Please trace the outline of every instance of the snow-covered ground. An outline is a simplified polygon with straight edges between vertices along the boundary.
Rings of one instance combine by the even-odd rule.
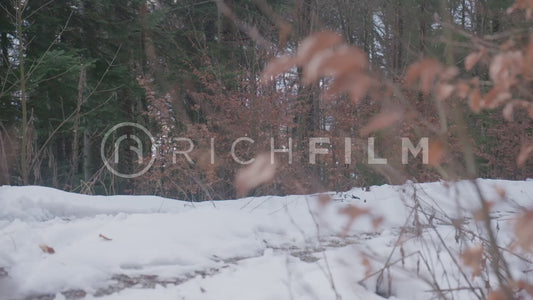
[[[472,182],[463,181],[456,183],[439,182],[398,186],[373,186],[368,191],[359,188],[343,193],[328,193],[334,200],[325,205],[324,197],[319,195],[247,198],[236,200],[195,203],[150,196],[89,196],[70,193],[43,187],[0,187],[0,299],[232,299],[382,299],[386,295],[394,299],[429,299],[435,296],[431,282],[437,282],[442,290],[451,290],[456,298],[471,299],[473,294],[461,288],[468,283],[451,257],[477,242],[475,235],[482,235],[483,227],[472,218],[480,203]],[[495,202],[492,212],[494,229],[501,245],[506,246],[513,242],[513,220],[522,207],[533,207],[533,181],[478,180],[486,199]],[[509,255],[508,259],[514,276],[531,281],[529,258]],[[453,220],[462,220],[462,225],[473,233],[458,231]],[[484,274],[491,284],[498,286],[492,274]],[[483,279],[477,276],[471,283],[485,286]],[[54,249],[54,253],[47,253],[41,249],[45,245]],[[350,216],[356,217],[352,224]]]

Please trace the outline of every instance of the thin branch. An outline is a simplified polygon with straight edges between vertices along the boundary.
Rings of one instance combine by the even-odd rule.
[[[267,49],[271,49],[275,46],[271,42],[265,39],[259,32],[257,28],[239,20],[235,14],[223,0],[214,0],[220,12],[230,19],[235,25],[239,27],[239,29],[246,33],[249,37],[259,45]]]
[[[0,3],[0,8],[1,8],[6,12],[8,16],[14,19],[15,17],[14,15],[10,13],[8,9],[1,4]]]
[[[487,232],[489,239],[489,244],[491,248],[491,253],[493,257],[491,261],[492,268],[498,279],[500,285],[505,295],[508,300],[514,299],[512,291],[509,286],[509,282],[513,282],[513,278],[508,265],[502,254],[499,249],[497,241],[492,227],[490,215],[489,216],[490,207],[487,200],[483,196],[481,189],[477,180],[471,180],[475,188],[482,206],[481,211],[483,215],[483,219]],[[505,278],[501,273],[501,267],[505,273]]]
[[[73,14],[72,10],[65,24],[56,37],[50,44],[48,47],[38,60],[37,63],[32,65],[29,70],[27,74],[28,77],[31,77],[34,71],[40,66],[43,61],[45,57],[50,51],[52,47],[56,44],[58,39],[57,36],[61,36],[68,26],[70,22],[71,18]]]
[[[54,2],[54,0],[51,0],[47,2],[42,5],[33,11],[27,16],[24,18],[26,19],[30,18],[36,13],[50,4]],[[28,0],[25,2],[27,3],[30,1]]]
[[[95,93],[102,82],[111,68],[118,55],[118,54],[122,47],[122,44],[120,44],[111,61],[108,65],[106,69],[94,88],[85,99],[85,101],[88,101],[93,94]]]

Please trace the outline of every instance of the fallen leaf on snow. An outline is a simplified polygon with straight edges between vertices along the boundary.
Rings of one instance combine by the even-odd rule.
[[[54,248],[47,246],[49,245],[44,244],[40,244],[39,246],[41,250],[45,253],[50,254],[54,254],[55,252]]]
[[[102,234],[99,234],[99,237],[103,239],[103,240],[110,241],[113,239],[109,238]]]

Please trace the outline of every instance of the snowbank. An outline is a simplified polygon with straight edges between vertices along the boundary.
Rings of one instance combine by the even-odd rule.
[[[396,239],[412,212],[413,199],[437,218],[460,216],[468,211],[474,211],[480,205],[471,182],[446,183],[436,182],[423,184],[408,184],[401,186],[376,186],[367,191],[357,188],[344,193],[329,193],[335,201],[324,207],[316,196],[265,197],[198,203],[193,203],[151,196],[91,196],[75,194],[44,187],[0,187],[0,299],[22,299],[28,296],[47,296],[51,299],[147,299],[313,299],[335,299],[336,294],[345,299],[383,299],[375,293],[382,289],[376,279],[361,280],[370,272],[380,268],[379,259],[393,253],[396,259],[399,254],[393,251]],[[533,205],[533,181],[478,180],[488,200],[494,199],[497,190],[505,189],[507,201],[499,201],[494,208],[495,216],[502,219],[500,238],[506,239],[506,220],[521,207]],[[428,299],[428,286],[404,272],[396,272],[392,295],[404,299]],[[352,204],[385,218],[383,224],[377,230],[369,217],[361,217],[345,232],[348,217],[338,211]],[[405,252],[426,251],[429,258],[434,256],[430,249],[420,249],[421,243],[415,240],[405,246]],[[453,244],[453,228],[444,225],[438,230]],[[38,247],[42,243],[56,250],[54,254],[45,253]],[[362,263],[368,256],[371,266]],[[405,263],[416,264],[414,257]]]

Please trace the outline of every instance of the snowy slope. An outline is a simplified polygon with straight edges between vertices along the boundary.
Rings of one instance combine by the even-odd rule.
[[[432,287],[420,279],[437,275],[443,287],[453,288],[465,283],[459,274],[445,268],[453,263],[444,248],[435,243],[432,249],[427,241],[441,236],[454,252],[466,246],[462,239],[456,240],[455,229],[444,222],[446,218],[467,218],[480,205],[471,182],[437,183],[371,187],[369,191],[357,189],[344,193],[330,193],[334,201],[324,207],[316,195],[248,198],[237,200],[194,203],[149,196],[91,196],[68,193],[44,187],[0,187],[0,299],[227,299],[384,299],[377,294],[391,295],[393,299],[430,299]],[[496,190],[506,189],[506,201],[498,201],[493,209],[499,239],[503,245],[512,242],[510,232],[514,214],[522,207],[533,206],[533,181],[515,181],[478,180],[488,200],[496,200]],[[412,208],[415,203],[440,223],[437,231],[427,230],[422,237],[409,233],[414,217]],[[338,211],[351,205],[370,210],[374,216],[383,216],[384,221],[379,228],[374,227],[369,216],[358,217],[347,232],[348,216]],[[530,276],[522,272],[532,267],[514,258],[509,258],[516,276]],[[391,283],[384,284],[378,272],[386,263],[397,261],[385,274]],[[56,250],[53,254],[44,253],[39,247],[42,243]],[[420,256],[431,268],[420,268]],[[455,296],[469,300],[467,293],[457,292]],[[397,246],[400,235],[402,239],[401,253]]]

